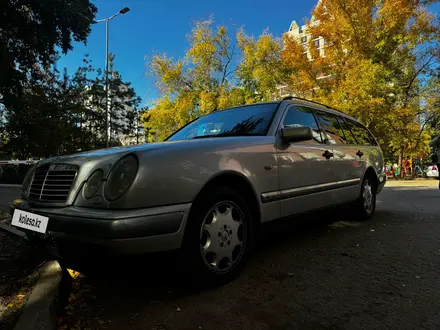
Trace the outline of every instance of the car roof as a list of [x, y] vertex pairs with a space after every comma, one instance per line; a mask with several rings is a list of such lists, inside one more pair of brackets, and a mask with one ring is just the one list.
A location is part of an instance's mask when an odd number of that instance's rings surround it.
[[248, 104], [240, 105], [223, 109], [221, 109], [214, 112], [220, 112], [237, 109], [238, 108], [248, 107], [261, 105], [270, 104], [279, 104], [283, 101], [278, 100], [277, 101], [273, 101], [263, 102]]
[[273, 104], [280, 104], [284, 102], [287, 102], [292, 104], [308, 106], [317, 110], [321, 110], [327, 112], [343, 117], [347, 118], [363, 125], [360, 121], [344, 113], [329, 106], [313, 101], [301, 98], [295, 97], [287, 97], [282, 100], [271, 101], [267, 102], [262, 102], [250, 104], [241, 105], [229, 108], [221, 109], [216, 112], [220, 112], [237, 109], [238, 108], [254, 106], [258, 105]]

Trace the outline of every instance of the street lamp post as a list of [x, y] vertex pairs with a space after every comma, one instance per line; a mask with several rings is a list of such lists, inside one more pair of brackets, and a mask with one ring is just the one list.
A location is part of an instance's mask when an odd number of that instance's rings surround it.
[[109, 55], [109, 24], [110, 20], [114, 18], [120, 14], [125, 14], [130, 10], [127, 6], [115, 14], [105, 19], [98, 20], [93, 23], [106, 22], [106, 53], [105, 76], [105, 82], [106, 104], [105, 109], [106, 121], [106, 135], [105, 139], [106, 143], [106, 148], [110, 147], [109, 146], [109, 142], [111, 135], [111, 129], [109, 124], [110, 120], [109, 115], [109, 94], [108, 77]]

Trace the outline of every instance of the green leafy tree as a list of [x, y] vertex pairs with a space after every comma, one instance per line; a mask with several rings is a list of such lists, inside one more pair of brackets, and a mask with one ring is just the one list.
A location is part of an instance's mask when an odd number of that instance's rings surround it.
[[22, 88], [33, 75], [32, 80], [38, 79], [39, 67], [47, 67], [52, 61], [58, 47], [65, 54], [71, 50], [73, 41], [78, 42], [84, 42], [91, 31], [90, 27], [97, 11], [96, 7], [88, 0], [47, 0], [43, 1], [21, 0], [1, 0], [0, 6], [0, 102], [9, 108], [21, 96]]
[[[88, 150], [105, 146], [105, 101], [104, 80], [101, 71], [94, 68], [86, 56], [83, 66], [78, 69], [73, 76], [69, 76], [66, 70], [61, 74], [52, 66], [40, 70], [38, 75], [28, 82], [23, 89], [20, 100], [16, 102], [12, 112], [10, 108], [5, 112], [4, 131], [8, 139], [3, 147], [8, 153], [22, 159], [33, 156], [46, 157], [72, 153], [79, 151]], [[111, 94], [113, 110], [117, 117], [119, 123], [128, 123], [123, 127], [114, 124], [113, 131], [117, 136], [131, 133], [132, 111], [119, 111], [121, 107], [125, 109], [137, 106], [139, 99], [128, 82], [124, 82], [120, 79], [110, 79], [111, 86], [118, 91]], [[113, 145], [121, 145], [120, 141], [116, 140], [111, 141]], [[122, 85], [126, 90], [120, 91]]]
[[78, 123], [78, 115], [84, 111], [83, 100], [77, 92], [77, 86], [74, 85], [65, 71], [61, 74], [53, 68], [40, 69], [38, 76], [36, 75], [24, 86], [19, 102], [15, 102], [13, 110], [8, 109], [5, 118], [5, 130], [9, 137], [5, 147], [8, 152], [19, 158], [27, 158], [33, 156], [41, 156], [46, 157], [53, 156], [67, 152], [73, 152], [80, 146], [77, 138], [81, 133], [81, 129]]

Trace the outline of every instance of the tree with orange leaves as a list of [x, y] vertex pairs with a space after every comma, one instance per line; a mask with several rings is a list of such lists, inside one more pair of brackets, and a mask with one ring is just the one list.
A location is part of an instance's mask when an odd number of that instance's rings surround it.
[[[432, 111], [423, 101], [426, 96], [427, 79], [432, 75], [432, 69], [438, 62], [438, 23], [434, 16], [427, 11], [426, 6], [434, 1], [388, 0], [321, 0], [313, 12], [313, 21], [306, 23], [310, 37], [306, 53], [299, 40], [284, 36], [285, 47], [282, 54], [282, 60], [289, 73], [286, 79], [292, 93], [333, 106], [365, 122], [379, 139], [384, 150], [389, 155], [409, 156], [427, 151], [430, 136], [429, 125], [425, 125], [428, 112]], [[313, 39], [320, 37], [325, 40], [324, 56], [312, 45]]]

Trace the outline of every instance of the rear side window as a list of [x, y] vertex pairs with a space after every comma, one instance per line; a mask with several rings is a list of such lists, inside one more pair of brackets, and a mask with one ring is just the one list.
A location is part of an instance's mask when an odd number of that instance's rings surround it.
[[324, 141], [320, 131], [319, 127], [311, 109], [304, 107], [295, 107], [291, 106], [288, 110], [283, 122], [283, 127], [309, 127], [313, 129], [313, 134], [314, 142], [323, 143]]
[[367, 129], [361, 124], [356, 122], [349, 119], [344, 119], [347, 123], [350, 128], [351, 131], [360, 145], [377, 145], [376, 142], [373, 137]]
[[333, 114], [320, 111], [316, 111], [318, 117], [326, 132], [327, 141], [331, 144], [346, 144], [347, 142], [342, 128], [340, 124], [336, 118]]
[[356, 140], [347, 123], [340, 117], [336, 116], [341, 126], [345, 136], [347, 144], [358, 144]]

